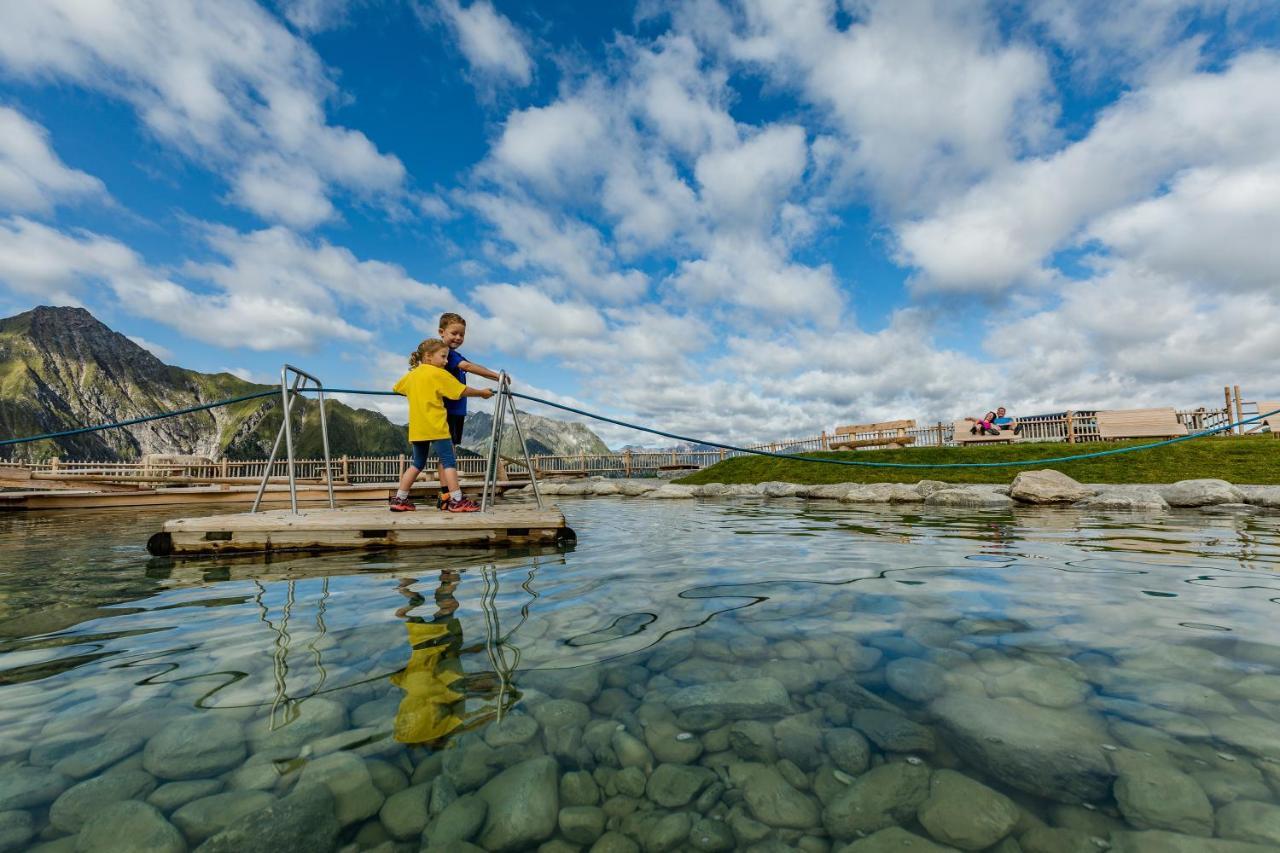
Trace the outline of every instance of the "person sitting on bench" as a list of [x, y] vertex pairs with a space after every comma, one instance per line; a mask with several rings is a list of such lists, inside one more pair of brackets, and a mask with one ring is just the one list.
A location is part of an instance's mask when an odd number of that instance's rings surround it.
[[974, 424], [970, 429], [971, 434], [984, 434], [997, 435], [1000, 431], [995, 422], [997, 414], [995, 411], [990, 411], [980, 418], [968, 417], [964, 419]]
[[1001, 406], [996, 410], [994, 419], [992, 423], [997, 428], [997, 432], [1002, 431], [1010, 431], [1017, 435], [1021, 435], [1022, 427], [1016, 418], [1008, 416], [1005, 407]]

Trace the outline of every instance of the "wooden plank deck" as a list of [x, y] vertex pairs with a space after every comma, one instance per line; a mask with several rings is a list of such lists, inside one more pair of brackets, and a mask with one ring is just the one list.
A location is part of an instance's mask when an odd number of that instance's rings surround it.
[[574, 539], [574, 535], [558, 508], [515, 505], [495, 507], [484, 513], [448, 513], [430, 509], [394, 514], [384, 507], [351, 507], [300, 510], [296, 515], [287, 509], [165, 521], [162, 531], [152, 536], [146, 545], [152, 555], [344, 550], [407, 546], [479, 545], [513, 545]]

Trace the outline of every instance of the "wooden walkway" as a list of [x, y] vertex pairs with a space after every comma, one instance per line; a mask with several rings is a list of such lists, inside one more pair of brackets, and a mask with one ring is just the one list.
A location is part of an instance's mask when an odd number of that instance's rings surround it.
[[148, 551], [155, 556], [257, 552], [322, 551], [413, 546], [473, 545], [513, 545], [571, 540], [576, 537], [558, 508], [518, 505], [496, 507], [484, 513], [448, 513], [430, 509], [394, 514], [384, 507], [347, 507], [336, 509], [307, 509], [293, 515], [288, 509], [171, 520], [147, 542]]

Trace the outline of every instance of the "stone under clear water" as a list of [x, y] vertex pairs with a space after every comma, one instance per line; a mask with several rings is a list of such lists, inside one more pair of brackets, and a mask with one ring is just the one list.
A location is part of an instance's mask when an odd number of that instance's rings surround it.
[[371, 554], [168, 561], [148, 558], [141, 545], [164, 516], [149, 512], [26, 513], [0, 518], [0, 850], [581, 850], [1026, 851], [1256, 851], [1280, 849], [1280, 515], [1113, 514], [1057, 509], [980, 511], [747, 498], [668, 502], [562, 498], [559, 502], [580, 538], [573, 550], [479, 552], [406, 550]]

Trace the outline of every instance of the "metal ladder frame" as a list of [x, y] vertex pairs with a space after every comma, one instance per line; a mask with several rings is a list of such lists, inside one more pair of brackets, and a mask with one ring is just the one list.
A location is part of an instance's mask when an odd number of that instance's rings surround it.
[[538, 486], [535, 469], [529, 454], [524, 432], [521, 426], [517, 409], [510, 391], [510, 376], [501, 371], [492, 422], [491, 439], [486, 464], [484, 485], [482, 490], [481, 511], [487, 512], [491, 504], [496, 502], [501, 440], [504, 432], [506, 411], [510, 411], [511, 419], [521, 446], [524, 462], [529, 473], [530, 481], [538, 508], [545, 508]]
[[[296, 479], [291, 416], [294, 401], [301, 397], [301, 391], [313, 389], [317, 391], [324, 458], [324, 475], [328, 491], [329, 508], [336, 508], [333, 486], [333, 479], [325, 411], [325, 399], [323, 383], [314, 375], [286, 363], [281, 368], [282, 425], [277, 435], [260, 484], [249, 513], [255, 513], [259, 510], [283, 437], [286, 447], [291, 511], [295, 516], [298, 512]], [[294, 377], [290, 384], [290, 373]]]

